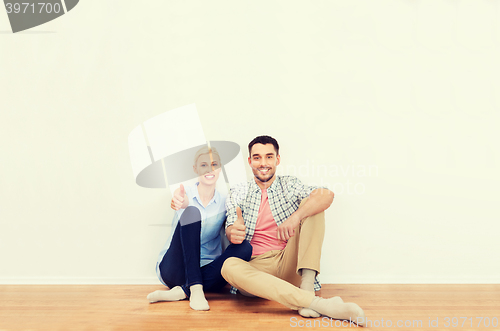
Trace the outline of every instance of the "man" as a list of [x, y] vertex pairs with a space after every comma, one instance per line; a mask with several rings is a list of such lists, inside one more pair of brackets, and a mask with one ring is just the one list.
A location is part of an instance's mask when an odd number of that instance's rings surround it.
[[222, 269], [222, 275], [232, 286], [246, 295], [253, 295], [275, 301], [298, 311], [303, 317], [318, 317], [322, 314], [333, 318], [351, 320], [363, 326], [365, 316], [363, 310], [355, 303], [344, 303], [340, 297], [325, 299], [315, 296], [314, 291], [320, 288], [316, 278], [320, 270], [320, 258], [325, 226], [324, 211], [331, 205], [334, 195], [330, 190], [305, 186], [294, 176], [275, 176], [276, 168], [280, 163], [279, 144], [274, 138], [267, 136], [258, 136], [248, 144], [249, 154], [248, 162], [255, 177], [246, 184], [233, 187], [226, 202], [227, 215], [226, 226], [226, 234], [229, 240], [236, 245], [245, 239], [249, 241], [253, 248], [252, 259], [248, 262], [235, 258], [226, 259]]

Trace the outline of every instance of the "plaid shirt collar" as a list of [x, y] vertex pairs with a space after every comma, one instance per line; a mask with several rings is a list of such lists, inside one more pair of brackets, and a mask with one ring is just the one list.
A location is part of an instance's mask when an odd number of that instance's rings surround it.
[[[256, 193], [263, 190], [257, 185], [256, 180], [254, 176], [249, 182], [249, 191], [253, 193]], [[268, 192], [276, 192], [279, 180], [279, 178], [275, 173], [273, 182], [267, 189]]]

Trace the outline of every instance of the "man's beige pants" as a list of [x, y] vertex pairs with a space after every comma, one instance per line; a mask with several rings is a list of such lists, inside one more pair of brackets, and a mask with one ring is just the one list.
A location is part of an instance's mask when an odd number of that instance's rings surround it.
[[249, 262], [233, 257], [227, 259], [223, 265], [221, 273], [228, 283], [238, 289], [256, 296], [276, 301], [292, 309], [298, 309], [309, 306], [316, 295], [312, 292], [300, 289], [301, 277], [298, 270], [305, 268], [315, 270], [319, 275], [320, 269], [320, 259], [325, 227], [324, 211], [302, 220], [300, 224], [295, 230], [295, 235], [289, 239], [285, 248], [281, 250], [272, 250], [261, 255], [253, 256]]

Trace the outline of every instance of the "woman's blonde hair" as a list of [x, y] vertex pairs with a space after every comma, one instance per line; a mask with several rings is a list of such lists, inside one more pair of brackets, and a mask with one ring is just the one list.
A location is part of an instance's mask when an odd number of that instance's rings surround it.
[[213, 147], [209, 148], [208, 146], [204, 146], [197, 151], [194, 158], [194, 165], [196, 166], [198, 158], [202, 155], [212, 153], [212, 157], [214, 160], [215, 156], [215, 154], [218, 158], [220, 163], [221, 161], [221, 159], [219, 154], [215, 147]]

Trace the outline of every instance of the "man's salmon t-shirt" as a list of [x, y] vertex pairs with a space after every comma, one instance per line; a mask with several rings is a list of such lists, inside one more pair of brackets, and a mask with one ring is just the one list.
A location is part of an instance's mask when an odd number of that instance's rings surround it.
[[254, 234], [250, 243], [253, 247], [253, 251], [252, 255], [260, 255], [271, 250], [281, 250], [286, 246], [286, 242], [277, 239], [277, 229], [278, 227], [272, 215], [268, 199], [267, 191], [267, 190], [262, 190], [261, 201]]

